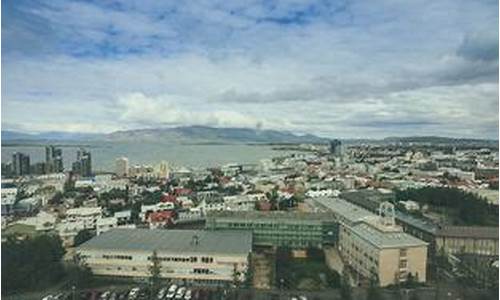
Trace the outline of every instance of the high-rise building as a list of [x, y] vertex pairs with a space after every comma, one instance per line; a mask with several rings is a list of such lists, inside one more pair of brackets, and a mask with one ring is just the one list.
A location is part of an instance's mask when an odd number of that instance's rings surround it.
[[50, 145], [45, 147], [46, 153], [46, 172], [49, 173], [56, 173], [63, 172], [64, 168], [63, 166], [62, 149], [56, 147], [52, 145]]
[[169, 167], [168, 163], [165, 161], [161, 161], [161, 162], [158, 166], [158, 176], [161, 178], [165, 178], [169, 177], [170, 170]]
[[83, 177], [91, 177], [92, 175], [91, 153], [82, 148], [80, 148], [77, 152], [77, 160], [72, 165], [72, 171], [76, 174], [78, 174]]
[[19, 176], [21, 176], [26, 175], [30, 173], [30, 156], [19, 152], [17, 152], [13, 154], [13, 162], [12, 160], [13, 171], [14, 175]]
[[342, 156], [343, 152], [342, 145], [341, 141], [337, 139], [333, 139], [335, 140], [330, 141], [330, 153], [334, 155], [335, 156]]
[[128, 176], [129, 164], [128, 158], [124, 157], [121, 157], [116, 159], [115, 168], [115, 172], [117, 176], [122, 177], [126, 177]]

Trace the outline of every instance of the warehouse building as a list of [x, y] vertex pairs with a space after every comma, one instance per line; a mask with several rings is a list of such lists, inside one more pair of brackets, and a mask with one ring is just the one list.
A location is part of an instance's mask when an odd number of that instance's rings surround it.
[[169, 279], [201, 282], [217, 284], [227, 282], [234, 282], [235, 278], [241, 282], [245, 280], [248, 265], [249, 255], [252, 249], [252, 236], [251, 232], [231, 231], [165, 230], [133, 229], [113, 229], [97, 236], [86, 242], [77, 248], [77, 253], [82, 260], [92, 271], [94, 275], [136, 277], [150, 277], [149, 268], [152, 264], [151, 258], [155, 250], [161, 265], [161, 276]]
[[308, 213], [276, 211], [269, 212], [249, 211], [222, 211], [208, 213], [206, 221], [206, 229], [211, 230], [245, 230], [253, 233], [253, 245], [258, 246], [288, 247], [295, 249], [305, 249], [311, 247], [321, 248], [323, 244], [333, 243], [337, 239], [338, 231], [338, 225], [335, 221], [332, 214], [328, 213]]

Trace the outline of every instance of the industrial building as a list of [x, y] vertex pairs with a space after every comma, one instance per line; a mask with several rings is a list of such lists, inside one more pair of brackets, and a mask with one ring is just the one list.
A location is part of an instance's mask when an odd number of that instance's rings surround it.
[[252, 249], [252, 236], [251, 232], [230, 231], [170, 230], [128, 229], [113, 229], [97, 236], [86, 242], [77, 248], [78, 255], [82, 260], [92, 271], [94, 275], [135, 277], [142, 278], [150, 276], [149, 268], [152, 264], [151, 258], [155, 251], [160, 263], [162, 277], [177, 280], [193, 281], [217, 284], [245, 280], [248, 267], [250, 253]]

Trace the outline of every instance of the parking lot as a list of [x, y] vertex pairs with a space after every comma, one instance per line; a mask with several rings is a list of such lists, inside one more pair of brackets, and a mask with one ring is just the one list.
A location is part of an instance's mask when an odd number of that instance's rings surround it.
[[57, 293], [48, 294], [41, 298], [43, 300], [144, 300], [148, 299], [162, 300], [166, 299], [168, 300], [215, 299], [219, 299], [224, 298], [224, 294], [228, 294], [227, 290], [214, 288], [191, 287], [174, 284], [173, 283], [162, 286], [157, 293], [151, 293], [147, 287], [138, 286], [130, 288], [114, 288], [94, 290], [57, 292]]

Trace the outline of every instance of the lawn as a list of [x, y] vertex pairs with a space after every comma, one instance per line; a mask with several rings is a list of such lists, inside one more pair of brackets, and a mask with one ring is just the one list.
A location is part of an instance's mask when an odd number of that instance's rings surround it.
[[5, 235], [13, 234], [26, 235], [32, 236], [35, 235], [36, 231], [34, 226], [30, 225], [20, 224], [14, 224], [14, 225], [7, 227], [2, 233]]
[[287, 254], [279, 253], [277, 254], [276, 277], [276, 283], [279, 288], [288, 289], [311, 290], [315, 291], [327, 288], [335, 288], [340, 286], [340, 277], [338, 273], [329, 269], [325, 262], [324, 256], [322, 252], [316, 251], [315, 255], [310, 255], [306, 258], [294, 258]]

